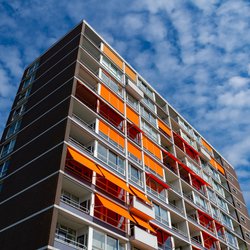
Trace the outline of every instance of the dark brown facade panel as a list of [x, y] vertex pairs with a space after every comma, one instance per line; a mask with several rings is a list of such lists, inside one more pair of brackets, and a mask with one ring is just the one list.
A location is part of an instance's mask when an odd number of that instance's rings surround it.
[[[43, 83], [38, 83], [38, 85], [41, 85], [39, 90], [35, 92], [34, 85], [32, 88], [32, 93], [34, 93], [35, 94], [30, 95], [29, 99], [28, 100], [26, 110], [27, 110], [38, 102], [42, 99], [46, 97], [55, 90], [64, 84], [68, 84], [72, 87], [73, 81], [74, 80], [70, 78], [73, 78], [75, 70], [75, 64], [73, 63], [72, 65], [68, 67], [50, 81], [48, 82], [46, 86], [42, 86], [47, 82]], [[11, 118], [13, 114], [14, 110], [13, 109], [10, 113], [7, 123], [8, 125], [11, 121]], [[71, 89], [68, 89], [68, 93], [67, 91], [64, 96], [70, 95], [71, 93]], [[16, 103], [17, 101], [17, 97], [16, 97], [14, 102]], [[67, 83], [67, 81], [70, 81], [70, 83]], [[14, 104], [13, 107], [15, 106]], [[6, 132], [5, 130], [4, 133]]]
[[[67, 93], [62, 91], [66, 88], [62, 88], [58, 93], [58, 95], [52, 95], [47, 98], [42, 102], [34, 108], [29, 111], [24, 115], [21, 126], [22, 131], [20, 131], [18, 135], [18, 139], [16, 143], [17, 147], [24, 144], [30, 140], [37, 136], [61, 120], [68, 115], [68, 111], [70, 100], [70, 96], [63, 96]], [[60, 99], [57, 103], [56, 99]], [[60, 102], [60, 105], [56, 105], [56, 104]], [[33, 123], [30, 125], [28, 124]], [[53, 99], [54, 96], [54, 101]], [[60, 101], [63, 100], [65, 101]]]
[[0, 234], [0, 243], [1, 249], [6, 250], [32, 250], [40, 248], [48, 245], [49, 239], [49, 235], [53, 209], [49, 209], [49, 210], [42, 213], [32, 218], [5, 231]]
[[[40, 89], [31, 96], [30, 96], [27, 108], [29, 108], [40, 102], [38, 101], [42, 99], [53, 93], [55, 90], [60, 91], [58, 88], [60, 87], [64, 88], [65, 93], [64, 94], [62, 99], [61, 100], [65, 98], [67, 96], [71, 95], [71, 91], [73, 83], [73, 77], [75, 68], [75, 64], [74, 64], [69, 67], [63, 71], [52, 80], [45, 86]], [[63, 86], [61, 85], [67, 85], [67, 87]], [[57, 94], [54, 94], [54, 98], [55, 96]], [[57, 99], [59, 101], [60, 101], [58, 97]]]
[[[228, 176], [228, 174], [233, 176], [234, 177], [238, 180], [237, 174], [236, 174], [235, 170], [231, 167], [226, 167], [225, 169], [227, 174]], [[227, 177], [229, 180], [231, 179]]]
[[[59, 85], [55, 82], [54, 81], [54, 77], [63, 72], [61, 71], [63, 71], [77, 59], [78, 50], [76, 47], [76, 49], [70, 52], [70, 54], [66, 55], [62, 60], [50, 68], [46, 73], [42, 75], [34, 81], [31, 94], [32, 93], [33, 93], [42, 86], [48, 82], [52, 82], [57, 85]], [[72, 73], [67, 76], [65, 76], [65, 81], [69, 79], [69, 78], [73, 76]]]
[[233, 187], [235, 187], [240, 190], [241, 190], [240, 185], [237, 179], [233, 178], [232, 179], [228, 179], [228, 181], [231, 191]]
[[40, 61], [40, 65], [41, 64], [44, 62], [59, 50], [66, 44], [70, 41], [76, 36], [80, 33], [81, 33], [83, 23], [81, 22], [80, 24], [71, 31], [64, 37], [54, 45], [46, 52], [42, 55], [39, 61]]
[[67, 123], [66, 119], [65, 119], [42, 135], [20, 149], [17, 152], [13, 153], [12, 161], [11, 162], [10, 171], [14, 171], [17, 167], [21, 166], [39, 156], [56, 145], [63, 142], [64, 138], [66, 123]]
[[234, 203], [238, 211], [239, 211], [241, 212], [237, 214], [239, 215], [241, 213], [245, 216], [249, 217], [247, 216], [249, 216], [248, 213], [247, 207], [245, 205], [241, 204], [241, 207], [238, 207], [237, 204], [238, 203], [240, 202], [235, 198], [234, 199]]
[[[0, 229], [3, 229], [18, 221], [22, 220], [29, 216], [49, 207], [54, 204], [57, 183], [59, 174], [57, 174], [49, 178], [35, 186], [27, 190], [2, 204], [0, 208], [0, 214], [2, 215]], [[41, 230], [35, 230], [37, 233]], [[8, 213], [5, 212], [8, 211]]]
[[48, 59], [48, 60], [38, 67], [36, 74], [36, 78], [38, 78], [44, 73], [56, 64], [64, 57], [78, 47], [80, 42], [80, 32], [79, 35], [74, 38], [73, 39], [71, 42], [66, 45], [59, 51], [58, 51]]
[[60, 169], [61, 157], [62, 152], [63, 148], [63, 143], [57, 147], [27, 165], [14, 174], [5, 179], [1, 194], [0, 202], [10, 197], [26, 188], [27, 188], [41, 180], [52, 174], [56, 172]]

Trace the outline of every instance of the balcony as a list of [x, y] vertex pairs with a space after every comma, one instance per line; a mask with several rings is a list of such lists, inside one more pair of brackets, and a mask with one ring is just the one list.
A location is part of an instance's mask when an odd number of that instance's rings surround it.
[[155, 217], [154, 208], [151, 206], [147, 205], [144, 203], [140, 201], [135, 197], [137, 196], [133, 196], [132, 202], [130, 207], [130, 211], [145, 220], [147, 220], [154, 219]]
[[73, 213], [83, 217], [85, 213], [86, 214], [89, 214], [89, 208], [88, 208], [86, 203], [85, 206], [81, 205], [80, 203], [76, 202], [71, 199], [67, 197], [62, 195], [60, 198], [60, 207], [61, 207]]
[[157, 237], [143, 230], [136, 226], [134, 226], [131, 230], [131, 239], [130, 239], [134, 246], [135, 246], [142, 249], [153, 250], [158, 248]]
[[87, 248], [88, 236], [88, 226], [85, 224], [81, 222], [75, 217], [73, 217], [69, 218], [67, 214], [63, 214], [64, 212], [59, 211], [57, 224], [55, 234], [54, 241], [54, 245], [55, 249], [68, 250], [78, 249], [79, 250], [86, 250]]
[[131, 81], [128, 79], [127, 78], [126, 86], [126, 90], [133, 96], [137, 99], [140, 100], [144, 97], [144, 93]]
[[199, 151], [202, 158], [203, 158], [208, 161], [212, 160], [211, 159], [211, 157], [209, 153], [202, 147], [200, 147]]
[[56, 231], [55, 238], [54, 247], [61, 250], [69, 250], [76, 249], [83, 250], [87, 250], [87, 246], [75, 240], [75, 236], [68, 233], [63, 233], [62, 230], [61, 230], [57, 228]]

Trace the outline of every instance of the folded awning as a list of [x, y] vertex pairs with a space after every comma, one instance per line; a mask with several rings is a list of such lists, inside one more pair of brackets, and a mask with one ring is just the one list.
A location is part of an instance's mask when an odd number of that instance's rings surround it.
[[101, 171], [99, 169], [95, 163], [91, 160], [85, 156], [79, 153], [73, 149], [69, 147], [68, 148], [68, 152], [73, 159], [75, 161], [88, 168], [93, 171], [94, 171], [99, 174], [102, 175]]
[[184, 169], [187, 171], [196, 178], [204, 185], [208, 186], [212, 186], [210, 184], [205, 181], [202, 177], [197, 174], [190, 168], [186, 165], [180, 161], [178, 159], [178, 164]]
[[136, 223], [135, 219], [131, 216], [127, 209], [124, 208], [118, 205], [104, 197], [98, 194], [96, 194], [97, 198], [99, 199], [103, 206], [112, 211], [113, 211], [118, 214], [121, 215], [121, 216], [126, 218], [135, 223]]
[[158, 178], [153, 174], [146, 172], [146, 175], [150, 178], [152, 179], [164, 188], [167, 189], [171, 188], [169, 187], [171, 186], [167, 185], [168, 184]]
[[147, 222], [134, 215], [133, 216], [133, 217], [137, 223], [139, 225], [144, 228], [149, 230], [154, 233], [156, 233], [156, 232], [151, 225]]
[[101, 175], [102, 175], [108, 180], [115, 184], [116, 185], [120, 187], [126, 191], [132, 194], [133, 194], [129, 187], [127, 186], [125, 181], [122, 180], [118, 177], [111, 173], [105, 169], [99, 166], [98, 167], [99, 171], [100, 169]]
[[136, 196], [147, 203], [152, 204], [145, 195], [145, 194], [134, 187], [130, 185], [131, 186], [129, 186], [133, 194], [134, 195]]

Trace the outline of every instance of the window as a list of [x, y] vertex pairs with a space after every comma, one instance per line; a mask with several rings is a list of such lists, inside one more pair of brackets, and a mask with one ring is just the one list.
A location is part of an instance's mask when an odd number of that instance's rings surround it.
[[153, 204], [154, 206], [155, 216], [156, 220], [168, 226], [169, 225], [168, 216], [168, 211], [164, 209], [158, 205], [157, 204]]
[[193, 135], [195, 140], [199, 143], [201, 143], [201, 139], [199, 135], [194, 132]]
[[24, 80], [22, 88], [23, 89], [27, 88], [34, 80], [35, 79], [35, 75], [34, 74], [30, 76]]
[[206, 182], [210, 183], [210, 179], [208, 175], [203, 172], [203, 178]]
[[62, 199], [67, 202], [70, 203], [72, 203], [74, 206], [74, 204], [76, 205], [80, 203], [79, 197], [76, 196], [64, 190], [62, 190]]
[[56, 233], [56, 238], [60, 239], [61, 240], [66, 242], [70, 242], [72, 243], [76, 241], [76, 231], [66, 226], [58, 224], [57, 226]]
[[113, 63], [112, 64], [110, 60], [103, 56], [102, 59], [101, 63], [108, 69], [110, 73], [114, 76], [120, 81], [122, 81], [122, 73]]
[[245, 223], [246, 223], [246, 219], [242, 216], [240, 216], [240, 220]]
[[125, 245], [123, 243], [119, 242], [119, 240], [114, 238], [110, 236], [100, 232], [96, 230], [94, 230], [93, 233], [93, 242], [92, 249], [95, 250], [123, 250], [125, 249]]
[[7, 173], [7, 172], [9, 165], [9, 161], [10, 160], [6, 161], [1, 164], [0, 165], [0, 178], [4, 177]]
[[146, 120], [155, 127], [156, 127], [156, 118], [152, 115], [150, 111], [149, 111], [143, 107], [141, 107], [141, 114], [143, 118], [144, 116], [145, 120]]
[[231, 221], [230, 217], [223, 213], [221, 213], [222, 223], [226, 226], [232, 229], [233, 229], [232, 221]]
[[224, 211], [228, 212], [228, 205], [227, 204], [221, 197], [217, 196], [218, 206], [224, 210]]
[[98, 144], [98, 158], [105, 162], [107, 164], [113, 169], [114, 169], [120, 173], [124, 175], [125, 173], [125, 164], [124, 159], [123, 159], [117, 155], [113, 152], [106, 148], [100, 144]]
[[227, 231], [224, 233], [226, 234], [227, 242], [231, 245], [235, 247], [238, 247], [237, 241], [235, 236], [234, 236], [230, 233]]
[[195, 172], [195, 173], [200, 174], [200, 170], [197, 166], [192, 163], [188, 161], [187, 162], [187, 166]]
[[126, 95], [127, 104], [128, 102], [134, 109], [138, 111], [139, 105], [138, 106], [138, 101], [132, 96], [128, 93]]
[[209, 173], [212, 177], [213, 178], [220, 183], [221, 183], [220, 177], [219, 174], [213, 167], [209, 167], [208, 172], [209, 170]]
[[34, 71], [35, 73], [35, 71], [38, 67], [39, 63], [37, 62], [36, 62], [32, 64], [27, 71], [26, 76], [28, 76], [32, 74]]
[[209, 200], [210, 200], [216, 203], [216, 197], [213, 191], [208, 188], [207, 189]]
[[234, 188], [232, 188], [232, 191], [236, 194], [237, 194], [237, 190]]
[[206, 199], [204, 199], [198, 195], [199, 194], [194, 193], [195, 199], [195, 204], [204, 209], [207, 211], [207, 204], [205, 200]]
[[140, 185], [138, 186], [143, 187], [143, 182], [141, 169], [140, 171], [139, 169], [135, 167], [130, 164], [129, 165], [129, 180], [136, 184], [136, 185]]
[[250, 238], [250, 233], [246, 232], [245, 233], [246, 236], [249, 240]]
[[116, 93], [123, 98], [123, 90], [121, 86], [117, 83], [110, 77], [105, 73], [102, 70], [101, 78], [107, 86], [108, 86]]
[[230, 179], [232, 182], [234, 179], [232, 175], [228, 173], [227, 175], [228, 179]]
[[217, 182], [213, 181], [212, 180], [212, 185], [215, 191], [216, 191], [225, 198], [225, 194], [223, 189]]
[[5, 139], [9, 138], [11, 136], [17, 132], [17, 130], [18, 132], [21, 124], [21, 120], [18, 120], [16, 121], [10, 125], [10, 126], [6, 135]]
[[27, 89], [21, 93], [20, 94], [18, 100], [17, 105], [24, 101], [30, 94], [31, 90], [31, 88], [29, 88]]
[[13, 120], [20, 116], [24, 113], [25, 109], [25, 104], [24, 104], [20, 106], [13, 112], [12, 119]]
[[156, 129], [154, 129], [144, 121], [142, 121], [142, 130], [152, 139], [156, 142], [158, 143], [158, 135], [155, 130]]
[[153, 97], [153, 91], [150, 89], [149, 88], [143, 81], [139, 79], [138, 82], [138, 87], [147, 95], [153, 99], [154, 95]]
[[236, 205], [240, 208], [243, 206], [237, 201], [236, 200]]
[[212, 214], [214, 218], [218, 218], [218, 209], [213, 206], [211, 206], [211, 208]]
[[144, 104], [146, 104], [148, 108], [154, 112], [155, 112], [155, 108], [154, 104], [149, 98], [145, 96], [142, 100]]
[[7, 155], [12, 152], [15, 144], [15, 139], [12, 140], [7, 143], [8, 144], [3, 145], [1, 152], [0, 158], [2, 158], [6, 156]]

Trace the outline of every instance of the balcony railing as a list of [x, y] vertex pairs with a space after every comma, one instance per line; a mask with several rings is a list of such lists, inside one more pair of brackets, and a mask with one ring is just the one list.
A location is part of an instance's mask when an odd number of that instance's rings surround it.
[[179, 234], [187, 238], [188, 237], [187, 233], [184, 232], [177, 228], [173, 226], [172, 225], [172, 230], [178, 234]]
[[81, 211], [87, 214], [89, 214], [89, 209], [85, 207], [84, 207], [75, 201], [67, 197], [62, 195], [60, 198], [61, 201]]
[[164, 201], [166, 200], [166, 196], [160, 193], [159, 193], [151, 188], [152, 187], [147, 186], [147, 192], [151, 194], [161, 200]]
[[75, 114], [73, 114], [72, 117], [85, 126], [86, 126], [92, 130], [95, 130], [95, 122], [91, 123], [88, 123], [83, 120], [78, 116]]
[[169, 202], [168, 205], [172, 207], [173, 209], [178, 211], [179, 213], [184, 214], [184, 211], [180, 208], [173, 204]]
[[87, 250], [87, 246], [83, 244], [76, 241], [75, 240], [76, 237], [73, 235], [68, 234], [70, 233], [65, 234], [60, 233], [60, 230], [58, 229], [56, 229], [55, 240], [71, 247], [75, 249], [83, 250]]

